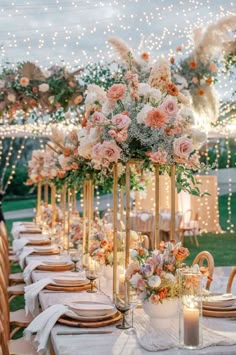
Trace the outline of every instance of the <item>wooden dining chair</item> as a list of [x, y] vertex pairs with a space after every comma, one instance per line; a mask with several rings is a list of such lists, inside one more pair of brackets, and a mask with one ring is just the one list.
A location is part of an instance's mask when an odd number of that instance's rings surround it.
[[6, 298], [6, 294], [0, 285], [0, 348], [2, 352], [2, 355], [36, 355], [37, 351], [33, 348], [32, 343], [33, 342], [27, 341], [23, 337], [16, 340], [14, 340], [10, 339], [10, 325], [9, 321], [8, 302]]
[[0, 225], [0, 236], [2, 243], [2, 258], [0, 254], [0, 261], [1, 265], [4, 265], [4, 269], [6, 273], [7, 282], [11, 284], [17, 284], [22, 283], [24, 282], [23, 275], [22, 273], [16, 273], [11, 274], [10, 271], [10, 265], [8, 251], [7, 253], [8, 247], [8, 237], [5, 225], [4, 226], [4, 222], [1, 222]]
[[[200, 268], [201, 273], [205, 276], [207, 276], [206, 289], [209, 290], [212, 280], [213, 282], [214, 264], [214, 259], [212, 255], [207, 251], [203, 251], [199, 253], [198, 253], [193, 261], [192, 265], [198, 264]], [[207, 266], [204, 266], [204, 263], [207, 263]]]
[[233, 285], [234, 278], [236, 275], [236, 267], [233, 267], [229, 276], [227, 284], [226, 291], [227, 293], [231, 293], [232, 283]]
[[4, 311], [6, 311], [8, 315], [7, 318], [11, 326], [14, 326], [14, 328], [10, 335], [10, 339], [19, 329], [27, 327], [31, 322], [33, 318], [32, 317], [31, 315], [26, 315], [26, 313], [24, 309], [20, 309], [15, 311], [10, 312], [9, 308], [8, 297], [8, 289], [5, 278], [4, 279], [4, 274], [1, 267], [0, 268], [0, 296], [6, 300], [6, 302], [4, 302]]
[[183, 218], [182, 223], [180, 229], [180, 238], [183, 245], [185, 237], [189, 237], [191, 242], [192, 244], [194, 239], [196, 246], [199, 247], [198, 235], [200, 234], [199, 222], [198, 221], [198, 216], [197, 214], [193, 215], [193, 211], [190, 209], [183, 214]]

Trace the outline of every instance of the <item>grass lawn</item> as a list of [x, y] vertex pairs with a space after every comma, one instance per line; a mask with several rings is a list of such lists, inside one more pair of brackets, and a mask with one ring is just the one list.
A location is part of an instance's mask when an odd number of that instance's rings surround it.
[[27, 199], [23, 200], [7, 201], [5, 201], [3, 203], [3, 212], [13, 211], [18, 210], [31, 208], [35, 208], [36, 206], [36, 199]]

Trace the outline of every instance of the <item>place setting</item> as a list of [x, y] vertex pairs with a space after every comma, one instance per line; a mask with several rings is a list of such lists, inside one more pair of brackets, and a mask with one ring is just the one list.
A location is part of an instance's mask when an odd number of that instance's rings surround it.
[[235, 296], [231, 293], [209, 293], [209, 295], [205, 296], [203, 299], [203, 316], [222, 318], [232, 318], [236, 316], [236, 296]]

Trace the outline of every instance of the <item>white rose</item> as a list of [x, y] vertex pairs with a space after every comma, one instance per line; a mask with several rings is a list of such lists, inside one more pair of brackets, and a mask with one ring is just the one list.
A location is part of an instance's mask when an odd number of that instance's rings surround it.
[[186, 107], [182, 107], [178, 112], [177, 116], [177, 120], [184, 120], [186, 125], [190, 126], [194, 124], [194, 117], [193, 112], [190, 108]]
[[161, 282], [161, 278], [157, 275], [154, 275], [150, 277], [148, 281], [148, 285], [153, 288], [156, 288], [160, 286]]
[[150, 101], [151, 100], [156, 101], [160, 101], [161, 97], [161, 91], [158, 89], [152, 88], [149, 94]]
[[143, 278], [142, 277], [140, 274], [136, 273], [131, 277], [131, 279], [129, 281], [132, 286], [136, 288], [137, 286], [138, 280]]
[[151, 90], [151, 88], [149, 84], [145, 83], [139, 83], [138, 88], [138, 95], [140, 96], [144, 96], [149, 95], [149, 94]]
[[39, 91], [44, 93], [48, 91], [49, 89], [49, 85], [47, 83], [43, 83], [38, 86], [39, 90]]
[[8, 100], [9, 101], [14, 103], [16, 100], [16, 96], [13, 94], [8, 94], [7, 98]]
[[137, 122], [140, 124], [144, 123], [146, 117], [148, 112], [152, 109], [154, 108], [149, 104], [146, 104], [137, 115]]
[[130, 256], [132, 260], [136, 259], [138, 255], [138, 252], [136, 250], [132, 249], [130, 251]]

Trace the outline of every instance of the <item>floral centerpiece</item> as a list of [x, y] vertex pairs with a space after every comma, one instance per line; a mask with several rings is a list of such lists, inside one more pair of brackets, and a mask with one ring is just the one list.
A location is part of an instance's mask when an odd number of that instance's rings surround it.
[[181, 246], [181, 242], [176, 244], [171, 242], [166, 243], [162, 242], [159, 249], [148, 252], [141, 249], [132, 251], [131, 256], [133, 260], [129, 265], [126, 273], [126, 277], [130, 284], [137, 292], [140, 299], [148, 301], [154, 304], [162, 303], [164, 299], [177, 297], [179, 292], [176, 276], [176, 270], [183, 266], [183, 262], [189, 254], [188, 249]]
[[102, 232], [96, 232], [96, 233], [92, 235], [90, 239], [91, 239], [89, 249], [89, 255], [99, 263], [99, 264], [104, 265], [113, 265], [113, 246], [114, 248], [113, 240], [113, 236]]
[[69, 238], [70, 242], [75, 246], [73, 247], [77, 247], [80, 242], [82, 241], [83, 237], [83, 225], [81, 217], [80, 217], [78, 212], [72, 216], [72, 221], [70, 224]]
[[192, 110], [187, 106], [188, 100], [172, 81], [170, 68], [168, 62], [161, 59], [150, 71], [147, 82], [139, 82], [139, 78], [132, 67], [132, 59], [123, 79], [122, 83], [114, 84], [106, 90], [102, 87], [95, 85], [88, 85], [88, 92], [85, 99], [86, 115], [85, 127], [80, 135], [80, 144], [78, 150], [79, 155], [90, 160], [95, 169], [99, 170], [105, 175], [111, 170], [114, 163], [119, 162], [124, 164], [132, 158], [143, 160], [142, 168], [151, 169], [152, 162], [162, 164], [162, 169], [169, 172], [169, 166], [175, 164], [177, 168], [177, 175], [178, 189], [198, 193], [197, 187], [194, 189], [181, 178], [182, 174], [188, 177], [192, 177], [192, 170], [196, 170], [200, 167], [199, 156], [194, 152], [205, 141], [206, 135], [191, 127], [194, 123]]
[[[41, 208], [41, 215], [42, 223], [43, 221], [46, 225], [47, 226], [51, 228], [52, 226], [52, 207], [51, 205], [46, 203], [42, 203]], [[63, 221], [63, 215], [61, 210], [58, 205], [57, 207], [56, 205], [56, 218], [55, 222], [58, 223], [62, 223]]]

